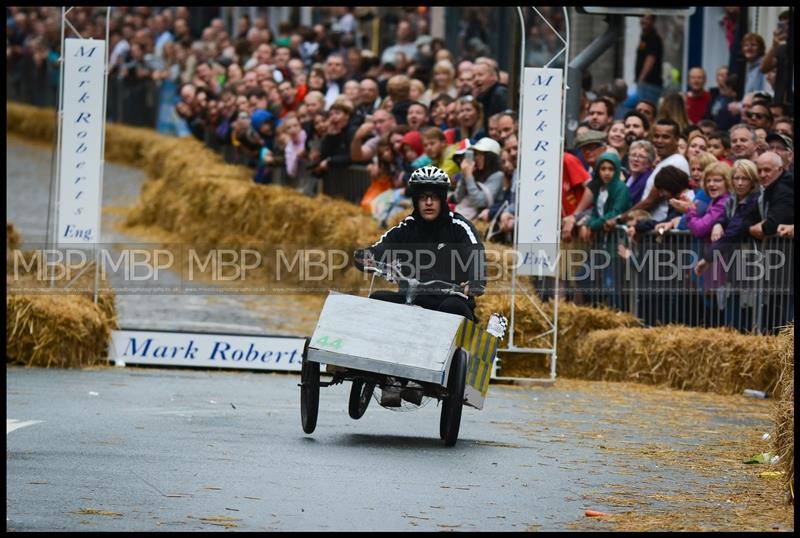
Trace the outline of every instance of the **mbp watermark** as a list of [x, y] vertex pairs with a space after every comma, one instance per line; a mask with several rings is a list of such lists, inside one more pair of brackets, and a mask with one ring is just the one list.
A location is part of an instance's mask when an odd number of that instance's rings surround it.
[[[373, 276], [356, 270], [353, 251], [322, 246], [252, 244], [246, 248], [220, 245], [176, 244], [102, 244], [94, 247], [40, 248], [13, 251], [7, 258], [7, 278], [10, 292], [49, 293], [56, 289], [69, 289], [92, 284], [95, 271], [101, 287], [120, 293], [142, 294], [283, 293], [325, 293], [336, 288], [358, 293], [368, 290]], [[701, 256], [697, 248], [673, 248], [666, 246], [624, 252], [601, 245], [584, 248], [564, 248], [570, 245], [520, 245], [520, 249], [440, 244], [404, 244], [376, 250], [380, 262], [398, 264], [406, 277], [421, 280], [436, 279], [459, 283], [466, 281], [485, 281], [488, 293], [508, 293], [513, 273], [527, 266], [536, 265], [565, 282], [596, 284], [600, 288], [626, 290], [644, 289], [652, 285], [678, 289], [692, 284]], [[751, 286], [754, 281], [770, 285], [785, 282], [791, 259], [781, 248], [744, 249], [727, 252], [715, 251], [711, 260], [706, 260], [706, 274]]]

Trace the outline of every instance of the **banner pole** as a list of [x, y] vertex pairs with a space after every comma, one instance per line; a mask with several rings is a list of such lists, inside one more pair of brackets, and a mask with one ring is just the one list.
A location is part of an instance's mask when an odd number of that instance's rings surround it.
[[[48, 231], [52, 233], [52, 247], [57, 249], [58, 241], [58, 229], [60, 189], [61, 157], [61, 145], [63, 122], [63, 97], [64, 77], [65, 61], [64, 57], [65, 53], [65, 32], [66, 6], [62, 6], [61, 29], [61, 45], [59, 62], [60, 66], [59, 89], [59, 103], [57, 117], [57, 140], [55, 148], [52, 150], [56, 153], [55, 180], [55, 200], [52, 200], [52, 190], [51, 193], [51, 200], [53, 219], [53, 229]], [[54, 272], [51, 272], [50, 279], [50, 287], [54, 287]]]
[[[515, 259], [512, 268], [511, 314], [511, 324], [509, 334], [509, 342], [508, 347], [514, 349], [515, 313], [516, 283], [517, 277], [516, 273], [517, 261], [519, 254], [518, 234], [519, 222], [519, 204], [520, 200], [519, 193], [521, 154], [522, 152], [518, 150], [516, 169], [517, 176], [515, 197], [514, 230], [514, 245]], [[521, 6], [517, 8], [521, 31], [521, 48], [519, 74], [519, 108], [518, 117], [521, 121], [524, 102], [522, 96], [524, 89], [524, 71], [526, 55], [526, 32], [523, 12]], [[517, 136], [519, 142], [519, 132]]]
[[97, 304], [98, 300], [99, 278], [99, 261], [100, 249], [97, 244], [102, 244], [101, 237], [102, 207], [104, 172], [105, 137], [107, 118], [107, 93], [109, 70], [109, 59], [110, 53], [109, 40], [110, 20], [111, 6], [108, 6], [106, 18], [105, 63], [105, 75], [103, 81], [102, 116], [101, 141], [101, 152], [99, 166], [98, 212], [97, 223], [97, 234], [95, 240], [95, 268], [94, 291], [94, 303]]
[[[563, 178], [563, 167], [565, 147], [565, 130], [566, 106], [567, 100], [566, 96], [568, 89], [568, 80], [567, 71], [569, 63], [569, 51], [570, 33], [568, 9], [562, 6], [565, 20], [565, 26], [566, 40], [565, 49], [563, 87], [561, 135], [561, 147], [560, 151], [562, 156], [559, 166], [559, 177]], [[560, 283], [560, 267], [555, 275], [554, 290], [554, 317], [553, 348], [551, 360], [551, 369], [550, 376], [553, 381], [556, 377], [557, 348], [558, 330], [558, 314]], [[561, 229], [560, 213], [557, 222], [557, 237], [560, 237]], [[563, 200], [562, 199], [563, 189], [559, 189], [559, 200], [558, 207], [561, 208]]]

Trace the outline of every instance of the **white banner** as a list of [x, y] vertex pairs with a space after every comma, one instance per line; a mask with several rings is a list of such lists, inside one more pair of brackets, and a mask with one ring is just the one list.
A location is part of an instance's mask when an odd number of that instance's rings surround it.
[[99, 242], [101, 207], [100, 194], [102, 175], [102, 164], [101, 160], [105, 113], [103, 105], [105, 80], [106, 42], [102, 40], [67, 38], [65, 42], [64, 54], [62, 118], [59, 166], [58, 223], [56, 240], [58, 245], [91, 244]]
[[521, 262], [516, 274], [525, 275], [552, 276], [556, 275], [560, 235], [559, 235], [562, 150], [562, 87], [563, 71], [559, 69], [525, 67], [523, 74], [522, 111], [519, 141], [520, 165], [518, 176], [517, 196], [519, 201], [517, 218], [518, 222], [516, 246]]
[[295, 337], [231, 335], [219, 334], [133, 330], [112, 330], [112, 340], [109, 346], [109, 359], [113, 361], [121, 361], [127, 364], [162, 365], [199, 367], [293, 371], [301, 371], [303, 351], [306, 339]]

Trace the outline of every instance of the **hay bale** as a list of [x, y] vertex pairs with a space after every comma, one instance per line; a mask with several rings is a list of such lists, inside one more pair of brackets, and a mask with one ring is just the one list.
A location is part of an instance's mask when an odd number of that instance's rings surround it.
[[794, 481], [794, 385], [794, 328], [792, 323], [778, 334], [779, 346], [780, 374], [775, 393], [776, 398], [774, 416], [775, 425], [774, 448], [775, 453], [780, 456], [779, 465], [783, 473], [781, 488], [786, 492], [788, 500], [793, 503], [794, 499], [793, 485]]
[[21, 242], [21, 237], [14, 227], [12, 223], [7, 222], [7, 252], [12, 251], [16, 249], [20, 246]]
[[[639, 320], [630, 314], [603, 307], [590, 307], [577, 305], [560, 300], [558, 304], [558, 330], [556, 346], [557, 362], [557, 375], [568, 377], [582, 377], [580, 367], [575, 364], [576, 349], [583, 336], [595, 330], [640, 326]], [[515, 300], [515, 325], [514, 342], [517, 347], [538, 348], [549, 348], [552, 344], [552, 334], [547, 334], [551, 329], [547, 319], [553, 320], [554, 301], [543, 302], [527, 283], [520, 283]], [[535, 377], [550, 376], [550, 356], [524, 353], [502, 354], [502, 376]], [[487, 294], [477, 300], [476, 313], [481, 320], [487, 320], [492, 312], [500, 312], [510, 319], [511, 299], [507, 281], [487, 287]]]
[[[85, 367], [100, 363], [106, 357], [112, 329], [117, 328], [115, 296], [107, 281], [100, 279], [97, 305], [93, 302], [95, 280], [93, 264], [89, 265], [81, 275], [78, 267], [55, 267], [60, 272], [68, 268], [75, 277], [67, 287], [67, 282], [56, 282], [56, 286], [51, 289], [49, 280], [36, 273], [36, 265], [29, 262], [36, 255], [35, 251], [16, 251], [11, 251], [11, 263], [7, 263], [7, 362], [38, 367]], [[26, 263], [14, 264], [14, 254]]]
[[673, 325], [659, 327], [618, 329], [594, 331], [584, 336], [577, 346], [574, 365], [584, 379], [614, 381], [633, 381], [648, 384], [667, 385], [676, 389], [715, 392], [722, 394], [739, 394], [746, 388], [772, 392], [776, 385], [778, 370], [779, 340], [773, 336], [744, 335], [730, 328], [705, 329]]
[[[641, 326], [641, 321], [630, 313], [618, 311], [607, 307], [592, 307], [579, 305], [559, 300], [558, 312], [557, 369], [558, 374], [565, 377], [584, 378], [583, 365], [578, 362], [578, 348], [586, 336], [594, 331], [605, 330], [613, 331]], [[553, 309], [553, 301], [548, 301], [546, 310], [551, 314]]]
[[54, 143], [54, 136], [57, 123], [57, 113], [55, 109], [51, 108], [40, 108], [29, 105], [11, 102], [7, 102], [7, 133], [12, 133], [20, 135], [30, 139], [48, 143]]
[[39, 367], [85, 367], [97, 364], [106, 356], [112, 327], [101, 305], [95, 305], [90, 297], [79, 295], [69, 295], [61, 296], [8, 294], [7, 299], [7, 362]]

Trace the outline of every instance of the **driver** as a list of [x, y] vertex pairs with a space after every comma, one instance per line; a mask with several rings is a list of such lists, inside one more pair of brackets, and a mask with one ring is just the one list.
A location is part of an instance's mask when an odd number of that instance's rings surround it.
[[[472, 223], [460, 214], [448, 210], [446, 199], [450, 182], [448, 175], [437, 166], [426, 166], [413, 171], [408, 184], [414, 207], [413, 213], [387, 232], [374, 244], [366, 249], [359, 249], [354, 254], [355, 266], [363, 272], [365, 264], [370, 267], [372, 259], [385, 263], [399, 263], [404, 276], [422, 281], [439, 280], [460, 285], [468, 298], [421, 289], [412, 302], [424, 308], [460, 315], [474, 322], [475, 297], [483, 294], [485, 286], [485, 259], [484, 248], [479, 235]], [[407, 283], [400, 281], [400, 292], [378, 291], [371, 294], [369, 298], [404, 304]]]

